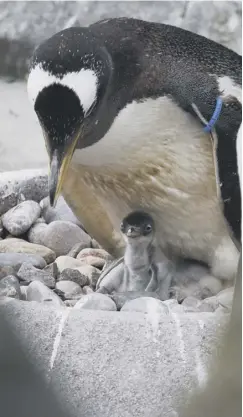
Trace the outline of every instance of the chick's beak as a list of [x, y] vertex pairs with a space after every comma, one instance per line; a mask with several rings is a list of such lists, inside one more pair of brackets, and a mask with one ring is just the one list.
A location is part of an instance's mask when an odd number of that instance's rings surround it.
[[61, 193], [64, 180], [66, 176], [75, 148], [79, 135], [78, 135], [73, 139], [71, 140], [71, 144], [65, 149], [54, 149], [50, 161], [49, 185], [49, 194], [50, 202], [51, 206], [55, 206], [57, 200]]
[[140, 234], [140, 229], [135, 227], [130, 227], [127, 231], [127, 237], [131, 238], [135, 238], [139, 236], [140, 236], [141, 232]]

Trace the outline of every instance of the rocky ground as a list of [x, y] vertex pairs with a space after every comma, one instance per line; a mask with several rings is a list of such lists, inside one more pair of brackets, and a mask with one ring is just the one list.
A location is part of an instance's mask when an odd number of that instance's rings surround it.
[[113, 259], [84, 230], [61, 197], [55, 209], [50, 208], [47, 197], [48, 179], [45, 171], [35, 170], [0, 173], [0, 306], [25, 351], [33, 363], [57, 393], [59, 399], [65, 402], [74, 417], [149, 417], [179, 417], [178, 408], [182, 406], [193, 389], [203, 386], [207, 380], [209, 362], [217, 346], [218, 336], [223, 332], [231, 310], [232, 292], [231, 288], [203, 300], [188, 296], [180, 305], [174, 298], [162, 302], [155, 293], [119, 293], [108, 295], [95, 293], [96, 283], [102, 270]]
[[188, 297], [183, 300], [182, 304], [178, 304], [177, 300], [160, 301], [156, 293], [136, 292], [106, 295], [95, 293], [96, 285], [102, 270], [113, 260], [110, 254], [100, 247], [98, 243], [87, 234], [61, 196], [55, 209], [50, 207], [47, 195], [47, 186], [48, 180], [45, 172], [27, 170], [0, 174], [0, 295], [27, 301], [34, 301], [57, 307], [63, 306], [81, 309], [116, 311], [133, 311], [147, 313], [153, 304], [163, 314], [170, 310], [182, 313], [187, 312], [204, 312], [223, 311], [229, 308], [232, 296], [232, 288], [222, 291], [215, 296], [199, 300], [194, 297]]

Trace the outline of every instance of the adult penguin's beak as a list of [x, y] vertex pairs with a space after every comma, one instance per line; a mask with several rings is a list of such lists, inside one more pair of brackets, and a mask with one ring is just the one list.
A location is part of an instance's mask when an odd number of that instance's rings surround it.
[[69, 146], [64, 148], [64, 147], [54, 149], [51, 156], [50, 162], [49, 185], [49, 194], [50, 202], [51, 206], [55, 206], [58, 198], [61, 193], [63, 183], [67, 174], [68, 170], [79, 136], [76, 133], [76, 136], [70, 140], [68, 140]]

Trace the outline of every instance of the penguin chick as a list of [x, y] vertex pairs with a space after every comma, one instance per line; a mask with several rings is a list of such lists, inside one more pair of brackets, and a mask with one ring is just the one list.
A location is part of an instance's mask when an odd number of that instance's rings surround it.
[[[108, 273], [103, 279], [98, 281], [97, 286], [99, 287], [96, 292], [107, 292], [144, 291], [154, 292], [159, 288], [158, 268], [155, 262], [156, 249], [155, 226], [153, 219], [148, 213], [141, 211], [134, 211], [128, 215], [122, 220], [120, 228], [126, 243], [125, 255], [116, 264], [112, 266]], [[166, 293], [161, 297], [168, 298], [168, 288]]]

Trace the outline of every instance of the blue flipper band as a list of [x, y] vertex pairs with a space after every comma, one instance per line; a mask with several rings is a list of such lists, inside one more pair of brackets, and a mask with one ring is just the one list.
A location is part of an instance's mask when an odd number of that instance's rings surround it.
[[206, 126], [203, 128], [204, 132], [210, 132], [212, 130], [220, 115], [223, 103], [222, 99], [219, 97], [218, 96], [215, 109], [212, 117]]

